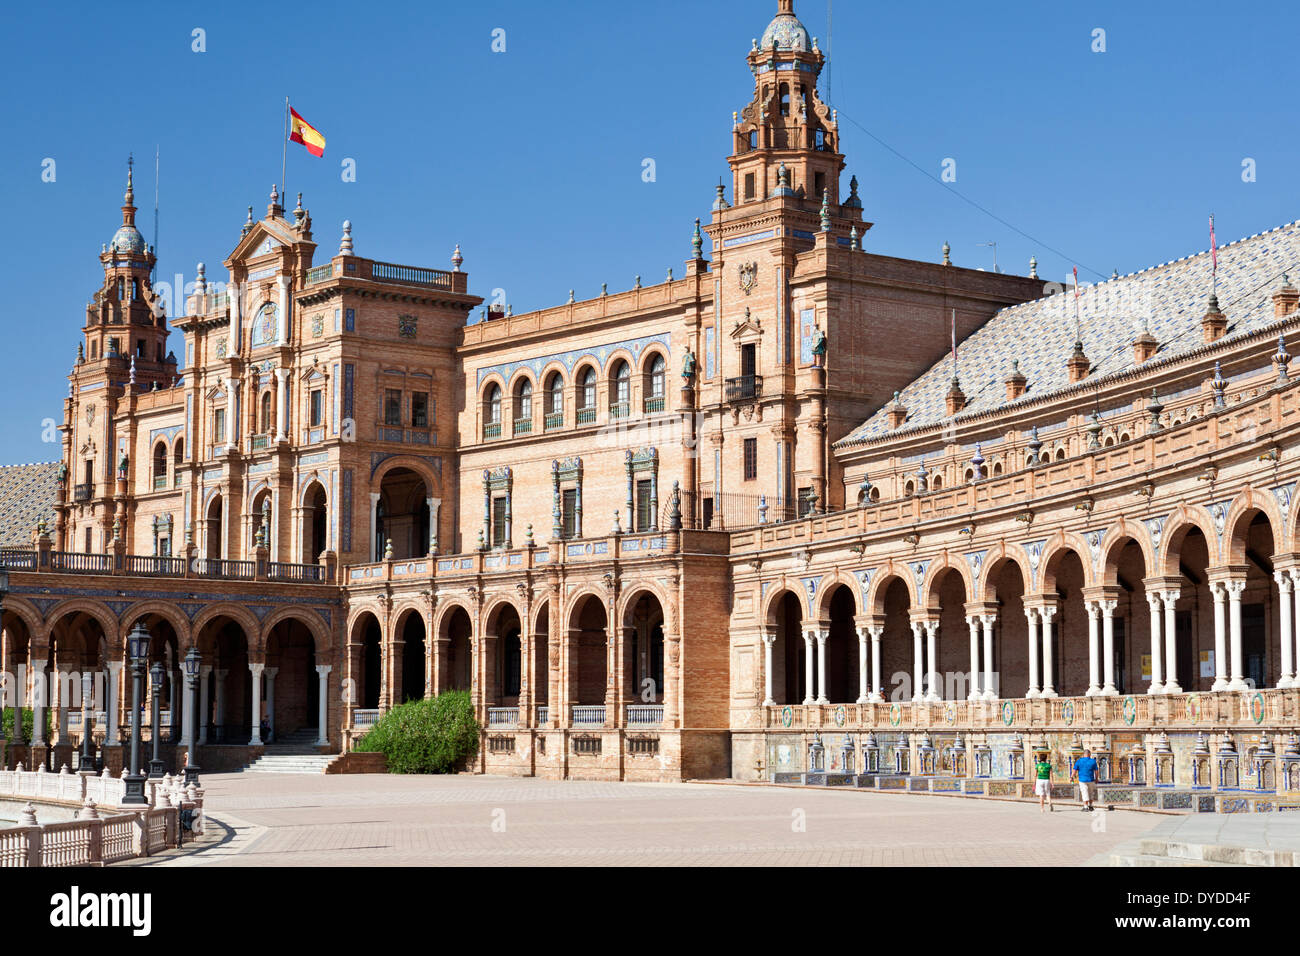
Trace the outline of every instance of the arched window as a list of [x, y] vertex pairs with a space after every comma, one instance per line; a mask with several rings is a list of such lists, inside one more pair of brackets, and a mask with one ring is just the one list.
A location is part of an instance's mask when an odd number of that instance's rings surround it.
[[1066, 450], [1063, 446], [1056, 451], [1055, 460], [1060, 461], [1065, 460], [1067, 456]]
[[943, 477], [937, 474], [932, 477], [930, 484], [930, 488], [935, 491], [940, 490], [943, 486]]
[[620, 360], [615, 366], [611, 378], [610, 411], [611, 417], [616, 418], [624, 417], [629, 413], [631, 373], [627, 361]]
[[596, 419], [596, 388], [597, 378], [595, 370], [588, 365], [579, 373], [579, 383], [577, 391], [577, 418], [578, 424], [594, 423]]
[[260, 402], [260, 431], [264, 434], [269, 434], [272, 430], [273, 426], [272, 411], [272, 393], [268, 390], [262, 394]]
[[167, 474], [167, 448], [164, 442], [159, 441], [154, 448], [153, 459], [153, 476], [155, 489], [165, 487]]
[[992, 474], [995, 476], [1000, 476], [1003, 471], [1002, 465], [1000, 462], [996, 462], [993, 467]]
[[564, 385], [562, 376], [557, 372], [551, 375], [546, 382], [545, 428], [557, 428], [563, 426], [563, 416], [564, 406], [563, 391]]
[[501, 433], [501, 401], [502, 395], [501, 388], [494, 382], [485, 393], [483, 410], [484, 432], [484, 438], [499, 437]]
[[647, 412], [660, 412], [665, 410], [666, 390], [666, 362], [662, 354], [655, 354], [652, 358], [649, 365], [646, 384], [646, 398], [645, 403]]
[[533, 387], [531, 381], [525, 379], [520, 382], [515, 391], [513, 409], [513, 417], [514, 421], [513, 430], [515, 434], [522, 434], [530, 432], [532, 428], [532, 399]]
[[905, 497], [912, 497], [914, 494], [914, 483], [910, 480], [905, 483], [904, 492]]
[[177, 438], [173, 448], [173, 467], [174, 483], [179, 484], [181, 477], [181, 469], [184, 459], [184, 436]]
[[782, 116], [787, 117], [790, 115], [790, 90], [788, 84], [782, 84], [780, 87], [780, 108]]

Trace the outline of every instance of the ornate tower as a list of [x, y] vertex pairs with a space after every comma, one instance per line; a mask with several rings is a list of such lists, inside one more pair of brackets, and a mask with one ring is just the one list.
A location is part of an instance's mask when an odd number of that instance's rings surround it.
[[149, 389], [155, 382], [169, 386], [175, 371], [175, 361], [166, 354], [167, 329], [164, 303], [152, 288], [150, 278], [156, 258], [136, 226], [132, 166], [129, 162], [121, 225], [101, 251], [100, 260], [104, 270], [104, 282], [88, 305], [83, 345], [74, 376], [79, 382], [88, 372], [115, 370], [114, 381], [126, 381], [133, 368], [137, 384]]
[[793, 0], [780, 0], [778, 12], [746, 58], [755, 82], [754, 99], [735, 118], [733, 129], [733, 155], [728, 158], [733, 174], [733, 194], [737, 205], [774, 196], [777, 189], [790, 190], [786, 194], [818, 207], [827, 191], [836, 207], [839, 203], [839, 176], [845, 165], [839, 150], [838, 125], [830, 109], [818, 98], [817, 83], [826, 58], [793, 12]]

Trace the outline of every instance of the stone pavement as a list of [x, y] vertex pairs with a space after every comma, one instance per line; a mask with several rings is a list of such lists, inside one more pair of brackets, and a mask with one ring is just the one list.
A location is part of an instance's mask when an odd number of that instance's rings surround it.
[[1128, 810], [1090, 815], [1068, 807], [1046, 815], [1028, 803], [957, 799], [938, 796], [733, 785], [604, 783], [481, 776], [423, 777], [224, 774], [203, 776], [205, 803], [214, 834], [197, 851], [174, 853], [147, 862], [152, 866], [629, 865], [1073, 866], [1148, 832], [1161, 818]]

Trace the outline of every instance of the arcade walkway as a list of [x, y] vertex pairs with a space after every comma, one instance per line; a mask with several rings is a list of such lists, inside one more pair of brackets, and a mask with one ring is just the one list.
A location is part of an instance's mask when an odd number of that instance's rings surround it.
[[227, 841], [195, 854], [154, 861], [153, 865], [321, 866], [424, 865], [810, 865], [903, 866], [908, 865], [1075, 866], [1147, 832], [1161, 820], [1153, 814], [1120, 811], [1098, 815], [1105, 831], [1093, 832], [1092, 816], [1069, 806], [1047, 816], [1030, 804], [924, 796], [693, 784], [590, 783], [502, 777], [278, 776], [236, 774], [204, 776], [208, 813], [227, 827]]

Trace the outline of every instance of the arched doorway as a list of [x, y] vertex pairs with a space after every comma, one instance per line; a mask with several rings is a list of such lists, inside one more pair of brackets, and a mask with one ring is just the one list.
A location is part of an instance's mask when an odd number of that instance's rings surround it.
[[310, 730], [310, 738], [319, 739], [319, 680], [315, 671], [317, 660], [315, 642], [310, 628], [296, 617], [278, 622], [273, 628], [266, 640], [266, 657], [267, 673], [265, 706], [272, 736], [267, 742], [279, 742], [292, 735]]
[[439, 691], [450, 690], [469, 691], [472, 687], [472, 622], [467, 612], [458, 606], [448, 613], [443, 625], [443, 637], [446, 656], [446, 661], [443, 667], [442, 686]]
[[380, 707], [383, 679], [382, 631], [379, 621], [373, 613], [363, 613], [354, 626], [354, 641], [361, 645], [360, 659], [361, 673], [354, 676], [358, 697], [357, 706], [362, 709], [372, 710]]
[[986, 571], [986, 601], [998, 604], [993, 657], [994, 690], [999, 698], [1024, 698], [1029, 688], [1028, 621], [1026, 617], [1024, 601], [1026, 584], [1021, 568], [1014, 560], [1003, 558], [993, 563]]
[[[1044, 592], [1057, 598], [1057, 612], [1053, 619], [1052, 664], [1051, 673], [1043, 677], [1051, 679], [1051, 685], [1059, 696], [1082, 696], [1088, 693], [1091, 677], [1089, 658], [1091, 626], [1087, 604], [1084, 598], [1085, 573], [1081, 557], [1071, 549], [1059, 550], [1049, 559], [1044, 571]], [[1098, 673], [1098, 691], [1104, 681], [1104, 674]], [[1103, 653], [1100, 635], [1098, 641], [1099, 653]], [[1098, 628], [1099, 636], [1102, 629], [1100, 622]]]
[[793, 592], [785, 591], [772, 607], [767, 625], [774, 634], [772, 653], [772, 669], [771, 682], [773, 702], [777, 704], [802, 704], [808, 696], [805, 677], [804, 644], [802, 633], [802, 606], [797, 596]]
[[857, 606], [852, 589], [845, 585], [841, 585], [832, 592], [828, 606], [829, 625], [825, 651], [827, 657], [825, 666], [826, 686], [824, 696], [832, 703], [856, 702], [859, 693], [858, 654], [858, 642], [855, 621]]
[[312, 482], [303, 496], [301, 520], [301, 562], [307, 564], [317, 564], [321, 555], [328, 547], [327, 529], [328, 523], [327, 499], [325, 491], [319, 482]]
[[914, 685], [913, 637], [910, 618], [911, 606], [911, 595], [905, 582], [897, 576], [893, 576], [882, 584], [876, 600], [876, 613], [884, 616], [881, 644], [881, 672], [878, 677], [884, 698], [888, 701], [903, 701], [912, 699], [922, 690]]
[[486, 667], [487, 673], [493, 676], [485, 689], [488, 705], [513, 706], [518, 704], [522, 680], [521, 625], [518, 613], [512, 605], [504, 604], [489, 617]]
[[628, 604], [624, 623], [626, 675], [624, 681], [624, 690], [630, 700], [643, 704], [657, 704], [663, 702], [664, 674], [664, 612], [658, 599], [653, 593], [645, 592]]
[[430, 517], [429, 498], [433, 495], [423, 477], [408, 468], [395, 468], [384, 475], [381, 483], [375, 523], [375, 559], [383, 559], [390, 541], [394, 559], [403, 559], [424, 556], [430, 553]]
[[426, 696], [425, 689], [427, 660], [425, 641], [426, 629], [424, 620], [420, 613], [411, 609], [404, 616], [399, 626], [402, 637], [402, 676], [401, 693], [403, 702], [422, 699]]
[[[208, 666], [206, 709], [200, 694], [200, 743], [223, 745], [244, 745], [251, 737], [252, 676], [249, 667], [249, 641], [239, 621], [220, 614], [202, 626], [197, 642], [204, 666]], [[123, 712], [129, 714], [129, 706]]]
[[603, 706], [606, 700], [608, 651], [607, 617], [604, 605], [600, 599], [593, 595], [582, 599], [572, 612], [570, 623], [572, 639], [575, 645], [571, 663], [577, 673], [570, 675], [571, 686], [575, 688], [573, 703], [585, 706]]
[[224, 553], [224, 500], [222, 494], [217, 494], [212, 497], [207, 507], [204, 532], [205, 538], [205, 556], [209, 559], [217, 560], [222, 558]]

